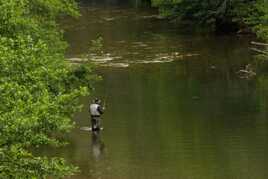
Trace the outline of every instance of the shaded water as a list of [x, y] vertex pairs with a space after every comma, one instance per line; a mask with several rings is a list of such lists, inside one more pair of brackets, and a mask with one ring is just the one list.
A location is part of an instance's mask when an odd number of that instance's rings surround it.
[[267, 110], [268, 79], [262, 76], [250, 80], [240, 79], [235, 72], [252, 62], [251, 54], [248, 48], [251, 40], [249, 37], [229, 36], [198, 35], [190, 32], [189, 28], [183, 28], [163, 21], [156, 16], [154, 10], [137, 9], [117, 6], [109, 7], [89, 6], [82, 8], [82, 16], [78, 21], [66, 20], [65, 25], [67, 39], [71, 45], [67, 56], [76, 57], [86, 52], [89, 41], [100, 35], [104, 38], [104, 50], [111, 59], [105, 65], [97, 68], [98, 73], [103, 76], [103, 80], [98, 85], [94, 94], [106, 100], [107, 108], [103, 121], [104, 130], [98, 136], [78, 129], [82, 126], [89, 126], [89, 121], [87, 109], [89, 98], [84, 98], [85, 109], [74, 117], [78, 127], [72, 132], [70, 138], [71, 144], [66, 148], [50, 151], [50, 153], [65, 157], [69, 161], [80, 167], [81, 173], [71, 178], [80, 179], [150, 179], [266, 179], [268, 175], [268, 158], [266, 154], [268, 150], [268, 127]]

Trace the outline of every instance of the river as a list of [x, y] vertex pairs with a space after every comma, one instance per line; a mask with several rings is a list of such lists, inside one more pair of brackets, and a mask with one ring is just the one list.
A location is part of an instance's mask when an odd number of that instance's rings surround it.
[[223, 179], [268, 179], [268, 172], [266, 168], [268, 164], [268, 127], [267, 108], [266, 104], [268, 99], [268, 78], [263, 75], [250, 79], [242, 79], [236, 72], [254, 61], [249, 49], [252, 38], [248, 36], [228, 35], [217, 36], [212, 34], [196, 33], [189, 27], [183, 27], [166, 21], [157, 16], [157, 11], [153, 9], [135, 8], [133, 4], [125, 4], [121, 6], [116, 3], [108, 4], [102, 3], [84, 3], [81, 9], [82, 16], [78, 19], [64, 19], [64, 26], [66, 30], [65, 37], [70, 44], [67, 56], [72, 57], [77, 57], [87, 52], [89, 42], [99, 36], [103, 37], [103, 50], [107, 58], [105, 62], [97, 64], [97, 72], [104, 78], [97, 85], [93, 96], [99, 96], [107, 102], [107, 108], [102, 123], [105, 129], [97, 136], [79, 129], [83, 126], [89, 126], [88, 108], [89, 98], [81, 99], [85, 106], [82, 112], [75, 116], [76, 127], [70, 135], [70, 145], [63, 148], [50, 150], [51, 154], [63, 157], [74, 164], [80, 167], [81, 172], [70, 178], [77, 179]]

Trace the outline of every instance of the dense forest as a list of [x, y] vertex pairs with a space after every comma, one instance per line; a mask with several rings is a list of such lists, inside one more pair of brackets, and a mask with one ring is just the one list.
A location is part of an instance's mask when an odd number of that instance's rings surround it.
[[159, 8], [161, 14], [168, 17], [172, 19], [177, 19], [180, 21], [187, 21], [192, 23], [190, 24], [197, 24], [204, 27], [204, 26], [212, 28], [216, 31], [227, 32], [231, 32], [246, 33], [253, 32], [257, 33], [259, 37], [266, 38], [268, 37], [268, 2], [265, 0], [217, 0], [213, 1], [209, 0], [152, 0], [152, 5]]

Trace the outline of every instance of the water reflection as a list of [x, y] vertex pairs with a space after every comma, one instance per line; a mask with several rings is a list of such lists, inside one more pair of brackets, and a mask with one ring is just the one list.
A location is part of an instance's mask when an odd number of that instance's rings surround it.
[[102, 158], [104, 153], [105, 145], [101, 138], [101, 132], [99, 131], [93, 131], [92, 134], [91, 149], [93, 158], [97, 161], [98, 161]]

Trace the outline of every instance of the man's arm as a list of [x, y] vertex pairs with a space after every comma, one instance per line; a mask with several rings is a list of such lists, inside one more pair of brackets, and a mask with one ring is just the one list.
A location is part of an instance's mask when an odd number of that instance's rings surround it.
[[103, 114], [104, 113], [104, 109], [100, 104], [97, 109], [100, 114]]

